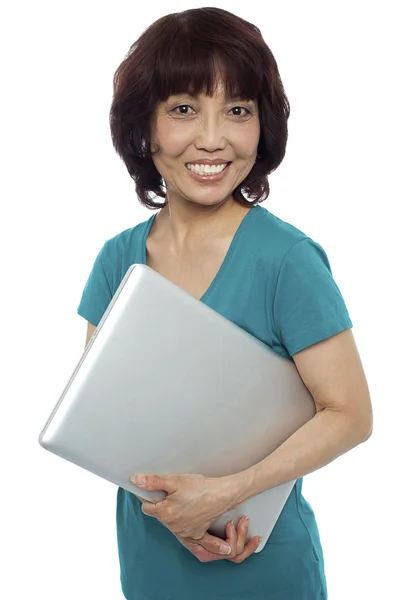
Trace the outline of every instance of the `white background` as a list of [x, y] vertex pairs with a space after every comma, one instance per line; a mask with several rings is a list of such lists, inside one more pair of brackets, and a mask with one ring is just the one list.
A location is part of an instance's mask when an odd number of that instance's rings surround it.
[[[115, 530], [116, 487], [42, 450], [36, 438], [83, 352], [87, 325], [75, 312], [96, 254], [105, 240], [149, 217], [152, 213], [139, 205], [131, 178], [111, 145], [108, 120], [113, 74], [132, 43], [146, 27], [161, 15], [203, 5], [195, 2], [168, 2], [161, 6], [144, 2], [71, 0], [67, 2], [11, 2], [1, 17], [1, 286], [1, 509], [0, 514], [1, 562], [0, 597], [8, 600], [121, 599]], [[394, 598], [397, 591], [398, 500], [393, 488], [398, 470], [397, 421], [398, 261], [397, 187], [398, 140], [397, 23], [394, 18], [395, 2], [309, 2], [235, 1], [216, 3], [258, 25], [275, 56], [292, 109], [286, 158], [270, 179], [271, 194], [264, 207], [303, 230], [325, 248], [354, 324], [353, 332], [365, 367], [373, 401], [375, 425], [372, 439], [304, 480], [304, 494], [316, 512], [324, 550], [330, 600]]]

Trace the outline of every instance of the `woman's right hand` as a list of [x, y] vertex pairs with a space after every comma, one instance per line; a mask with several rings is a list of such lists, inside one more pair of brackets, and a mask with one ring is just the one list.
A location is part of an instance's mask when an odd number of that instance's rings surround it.
[[[229, 560], [235, 563], [240, 563], [254, 553], [259, 545], [261, 540], [260, 536], [255, 536], [245, 545], [248, 529], [249, 519], [242, 517], [237, 526], [237, 530], [231, 521], [226, 528], [226, 541], [230, 546], [232, 550], [229, 555], [216, 554], [210, 550], [214, 545], [214, 538], [205, 533], [204, 537], [208, 536], [211, 540], [210, 544], [208, 540], [191, 540], [174, 533], [175, 536], [185, 548], [189, 550], [195, 557], [202, 562], [209, 562], [217, 560]], [[143, 503], [145, 500], [139, 496], [135, 496]]]
[[246, 540], [249, 520], [244, 517], [238, 522], [237, 530], [232, 522], [227, 525], [226, 532], [227, 537], [226, 540], [229, 544], [232, 550], [229, 556], [225, 556], [214, 553], [208, 550], [201, 545], [201, 540], [190, 541], [190, 538], [185, 538], [178, 535], [174, 534], [184, 547], [185, 547], [197, 558], [202, 562], [209, 562], [217, 560], [228, 560], [235, 563], [241, 563], [255, 552], [262, 539], [258, 536], [253, 537], [246, 546]]

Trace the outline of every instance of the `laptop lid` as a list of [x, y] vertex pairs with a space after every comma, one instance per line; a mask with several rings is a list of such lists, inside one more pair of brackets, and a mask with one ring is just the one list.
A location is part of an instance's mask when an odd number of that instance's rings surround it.
[[[123, 279], [40, 435], [39, 442], [47, 450], [147, 500], [158, 501], [164, 497], [164, 492], [150, 492], [137, 488], [128, 478], [136, 473], [199, 473], [214, 477], [237, 473], [262, 460], [315, 414], [315, 405], [294, 364], [147, 266], [132, 264]], [[294, 485], [293, 481], [264, 492], [221, 517], [210, 530], [223, 537], [229, 519], [236, 523], [243, 514], [250, 517], [248, 536], [261, 535], [262, 542], [257, 551], [263, 548]]]

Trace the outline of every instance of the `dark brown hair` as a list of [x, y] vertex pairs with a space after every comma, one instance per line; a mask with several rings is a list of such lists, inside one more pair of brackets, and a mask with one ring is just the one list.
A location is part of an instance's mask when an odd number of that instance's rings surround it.
[[[115, 73], [113, 81], [113, 97], [110, 113], [110, 124], [112, 141], [116, 151], [120, 155], [136, 185], [136, 190], [140, 203], [152, 209], [159, 209], [167, 202], [161, 176], [153, 163], [150, 145], [150, 122], [158, 103], [167, 100], [168, 96], [185, 93], [196, 96], [202, 93], [213, 95], [219, 75], [223, 78], [226, 96], [259, 101], [260, 137], [257, 160], [248, 176], [233, 192], [234, 199], [241, 204], [249, 205], [243, 192], [252, 200], [251, 205], [265, 200], [270, 193], [268, 175], [277, 168], [284, 158], [288, 134], [287, 123], [290, 112], [290, 106], [283, 87], [275, 59], [256, 26], [229, 12], [218, 8], [198, 8], [168, 15], [161, 18], [148, 27], [133, 45]], [[155, 197], [165, 198], [165, 202], [161, 204], [154, 202]]]

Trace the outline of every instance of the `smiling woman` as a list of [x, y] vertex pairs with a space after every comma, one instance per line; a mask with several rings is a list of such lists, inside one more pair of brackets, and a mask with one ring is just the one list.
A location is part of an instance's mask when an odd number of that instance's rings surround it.
[[260, 134], [260, 128], [257, 104], [256, 100], [251, 101], [239, 100], [232, 101], [225, 97], [225, 84], [220, 74], [218, 84], [211, 97], [201, 93], [195, 98], [184, 95], [175, 95], [157, 105], [151, 123], [151, 143], [159, 149], [152, 155], [154, 165], [168, 185], [168, 199], [173, 194], [176, 202], [178, 198], [188, 202], [212, 205], [231, 196], [252, 170], [255, 163]]
[[[352, 322], [323, 248], [306, 234], [259, 205], [270, 193], [268, 175], [279, 166], [285, 154], [290, 109], [274, 58], [257, 27], [222, 9], [204, 8], [168, 15], [153, 23], [132, 46], [114, 75], [114, 95], [110, 112], [112, 141], [135, 183], [138, 200], [150, 209], [159, 209], [151, 218], [108, 239], [96, 258], [77, 312], [88, 321], [88, 338], [98, 324], [132, 263], [146, 264], [292, 362], [315, 400], [317, 415], [269, 456], [247, 471], [216, 479], [199, 474], [143, 474], [142, 489], [162, 489], [167, 498], [153, 506], [123, 489], [118, 490], [117, 527], [122, 589], [127, 600], [325, 600], [327, 596], [322, 548], [315, 516], [302, 494], [302, 477], [326, 464], [367, 439], [373, 424], [367, 384], [351, 331]], [[297, 481], [262, 552], [254, 554], [260, 538], [246, 539], [248, 525], [244, 518], [236, 527], [229, 523], [224, 540], [210, 535], [208, 530], [217, 517], [257, 494], [287, 481]], [[171, 376], [179, 377], [179, 356]], [[230, 435], [220, 425], [220, 435]], [[251, 380], [241, 384], [250, 389]], [[154, 378], [158, 367], [154, 360]]]
[[[290, 108], [272, 52], [265, 43], [257, 27], [221, 9], [210, 8], [193, 10], [163, 17], [147, 29], [132, 46], [114, 75], [114, 96], [110, 112], [111, 133], [114, 146], [135, 182], [138, 199], [149, 208], [160, 208], [168, 202], [167, 194], [162, 182], [162, 153], [169, 162], [173, 156], [180, 159], [180, 165], [205, 158], [233, 162], [225, 176], [214, 181], [223, 181], [224, 189], [231, 188], [230, 193], [239, 204], [248, 207], [267, 198], [269, 191], [268, 175], [278, 167], [284, 157], [288, 133], [287, 124]], [[213, 191], [196, 189], [196, 193], [207, 195]], [[154, 197], [165, 198], [165, 203], [155, 202]], [[168, 139], [172, 148], [164, 147]], [[183, 145], [192, 142], [192, 148]], [[233, 145], [228, 147], [230, 137]], [[251, 202], [247, 202], [244, 192]]]

